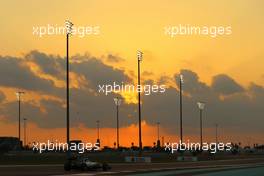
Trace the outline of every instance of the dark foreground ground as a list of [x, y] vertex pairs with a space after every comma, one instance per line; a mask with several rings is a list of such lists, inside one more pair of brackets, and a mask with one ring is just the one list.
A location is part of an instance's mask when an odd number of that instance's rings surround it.
[[122, 175], [155, 176], [160, 176], [164, 175], [168, 176], [179, 175], [183, 175], [185, 176], [190, 175], [219, 176], [219, 174], [225, 176], [237, 175], [241, 176], [245, 175], [252, 176], [264, 176], [264, 157], [258, 157], [256, 158], [241, 158], [237, 159], [217, 160], [204, 161], [190, 162], [177, 162], [155, 163], [144, 164], [140, 163], [111, 163], [112, 168], [109, 172], [95, 171], [88, 171], [84, 172], [80, 171], [76, 171], [64, 172], [62, 164], [39, 164], [13, 165], [0, 165], [0, 176], [28, 176], [61, 175], [88, 175]]
[[[66, 153], [58, 153], [54, 152], [48, 153], [34, 153], [31, 151], [16, 151], [18, 152], [0, 153], [0, 165], [24, 165], [47, 164], [63, 164], [66, 159]], [[121, 152], [114, 151], [110, 152], [96, 152], [80, 154], [79, 155], [87, 157], [91, 160], [99, 162], [118, 163], [123, 163], [126, 156], [137, 156], [140, 154], [136, 152]], [[264, 152], [252, 153], [241, 153], [235, 155], [231, 153], [223, 153], [219, 152], [216, 154], [211, 154], [207, 152], [204, 152], [196, 155], [199, 161], [223, 160], [243, 159], [254, 158], [264, 158]], [[164, 163], [177, 162], [177, 158], [182, 155], [178, 153], [173, 154], [164, 152], [143, 152], [141, 156], [151, 157], [152, 162], [157, 163]], [[184, 156], [192, 157], [192, 153], [184, 153]]]

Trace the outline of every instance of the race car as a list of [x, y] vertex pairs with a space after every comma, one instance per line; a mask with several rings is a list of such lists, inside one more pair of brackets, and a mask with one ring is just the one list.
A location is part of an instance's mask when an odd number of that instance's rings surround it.
[[83, 171], [91, 171], [91, 170], [95, 171], [99, 169], [102, 169], [104, 171], [110, 170], [111, 168], [107, 163], [103, 163], [95, 162], [90, 161], [88, 158], [74, 158], [76, 159], [71, 159], [65, 162], [64, 166], [64, 170], [69, 171], [72, 169], [79, 169]]

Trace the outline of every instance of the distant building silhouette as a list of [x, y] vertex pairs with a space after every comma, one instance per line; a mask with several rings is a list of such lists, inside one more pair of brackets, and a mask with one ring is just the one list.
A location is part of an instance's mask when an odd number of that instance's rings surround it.
[[21, 141], [19, 141], [19, 138], [15, 137], [0, 137], [0, 150], [1, 152], [5, 152], [13, 150], [18, 150], [20, 149], [22, 145]]

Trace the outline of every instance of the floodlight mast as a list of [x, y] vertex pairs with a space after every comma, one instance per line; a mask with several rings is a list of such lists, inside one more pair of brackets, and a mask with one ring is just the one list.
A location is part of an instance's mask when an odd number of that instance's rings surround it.
[[25, 148], [27, 145], [27, 141], [25, 140], [27, 140], [26, 129], [26, 124], [27, 118], [23, 118], [24, 122], [24, 144]]
[[18, 91], [17, 93], [16, 91], [16, 95], [18, 100], [18, 132], [19, 144], [21, 148], [20, 142], [21, 140], [21, 96], [26, 93], [22, 91]]
[[[142, 139], [141, 124], [141, 91], [138, 91], [138, 107], [139, 123], [139, 148], [141, 154], [142, 148]], [[138, 86], [140, 86], [140, 90], [141, 90], [140, 75], [140, 61], [141, 63], [143, 58], [143, 54], [142, 52], [138, 50], [137, 52], [138, 66]]]
[[157, 142], [156, 147], [159, 148], [161, 147], [160, 142], [160, 122], [156, 122], [157, 126]]
[[[69, 112], [69, 80], [69, 37], [72, 33], [72, 29], [73, 23], [71, 21], [67, 20], [65, 21], [66, 33], [66, 126], [67, 124], [66, 131], [66, 138], [68, 146], [69, 148], [70, 144], [70, 129]], [[69, 149], [68, 156], [69, 158], [70, 156], [70, 151]]]
[[202, 113], [205, 107], [205, 103], [203, 102], [197, 102], [198, 107], [200, 112], [200, 144], [202, 147], [203, 141], [203, 131], [202, 126], [203, 128], [202, 121]]
[[119, 97], [115, 97], [117, 98], [114, 98], [115, 106], [116, 104], [116, 114], [117, 126], [116, 124], [117, 132], [117, 149], [119, 149], [119, 107], [121, 104], [121, 99]]
[[157, 122], [157, 141], [161, 140], [160, 139], [160, 131], [159, 126], [160, 128], [160, 122]]
[[182, 108], [182, 86], [184, 82], [183, 80], [183, 76], [184, 75], [180, 74], [180, 78], [179, 82], [180, 88], [180, 142], [183, 143], [183, 123], [182, 120], [183, 122], [182, 117], [183, 119], [182, 115], [183, 117]]
[[99, 135], [100, 127], [100, 121], [98, 120], [96, 121], [97, 131], [97, 141], [100, 141], [100, 133]]

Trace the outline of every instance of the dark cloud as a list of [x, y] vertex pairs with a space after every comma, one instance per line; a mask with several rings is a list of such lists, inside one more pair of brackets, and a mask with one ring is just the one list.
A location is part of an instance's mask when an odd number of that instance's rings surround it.
[[[207, 85], [199, 80], [199, 78], [197, 74], [189, 70], [181, 70], [180, 74], [182, 74], [184, 79], [183, 88], [184, 95], [183, 96], [183, 116], [184, 132], [188, 134], [192, 133], [196, 134], [199, 127], [199, 111], [197, 105], [198, 100], [206, 102], [204, 113], [205, 119], [204, 126], [208, 128], [212, 127], [216, 122], [226, 129], [235, 129], [241, 132], [241, 133], [264, 132], [260, 124], [264, 122], [262, 116], [263, 112], [262, 108], [264, 101], [264, 87], [252, 83], [248, 90], [245, 89], [234, 81], [229, 81], [225, 82], [227, 87], [236, 87], [235, 91], [228, 91], [231, 92], [241, 92], [238, 94], [228, 94], [230, 95], [223, 100], [219, 95], [219, 91], [217, 91], [212, 87]], [[144, 96], [143, 107], [143, 113], [148, 122], [155, 124], [155, 122], [159, 121], [166, 126], [166, 130], [175, 134], [179, 131], [179, 91], [173, 88], [168, 88], [165, 93], [161, 95], [157, 94], [153, 94], [149, 96]], [[179, 85], [179, 73], [174, 76], [177, 85]], [[239, 129], [245, 129], [240, 131]]]
[[44, 73], [52, 75], [59, 78], [64, 79], [65, 75], [64, 71], [66, 66], [66, 64], [65, 59], [64, 59], [59, 56], [50, 55], [46, 55], [45, 53], [40, 52], [36, 50], [34, 50], [27, 54], [25, 57], [27, 61], [31, 61], [37, 64]]
[[[89, 86], [93, 86], [94, 89], [97, 85], [102, 84], [111, 84], [115, 81], [120, 83], [125, 82], [131, 82], [131, 78], [124, 73], [124, 70], [120, 69], [113, 68], [112, 66], [107, 65], [101, 61], [101, 59], [87, 55], [77, 55], [70, 58], [71, 63], [70, 64], [70, 71], [78, 74], [84, 76], [86, 80], [90, 83]], [[35, 62], [41, 69], [44, 73], [49, 74], [60, 79], [65, 80], [65, 73], [66, 63], [65, 59], [64, 59], [59, 56], [47, 55], [38, 51], [32, 51], [26, 55], [26, 60]]]
[[212, 88], [217, 92], [224, 95], [229, 95], [235, 93], [242, 92], [244, 90], [242, 86], [241, 86], [234, 80], [227, 75], [223, 74], [219, 74], [219, 75], [214, 76], [212, 82]]
[[[204, 126], [210, 128], [216, 123], [226, 129], [234, 129], [238, 132], [245, 134], [249, 134], [254, 132], [263, 133], [263, 126], [264, 120], [263, 116], [264, 90], [263, 86], [252, 83], [248, 88], [244, 88], [227, 75], [218, 75], [213, 78], [211, 86], [201, 81], [196, 73], [190, 70], [181, 70], [180, 73], [184, 76], [183, 91], [183, 116], [184, 134], [197, 134], [199, 127], [199, 111], [197, 107], [197, 101], [202, 101], [206, 102], [204, 113]], [[97, 58], [85, 55], [83, 56], [79, 55], [74, 58], [70, 68], [72, 72], [84, 77], [88, 84], [79, 88], [74, 88], [70, 90], [70, 106], [71, 124], [74, 128], [78, 123], [83, 123], [88, 127], [95, 127], [96, 120], [100, 120], [103, 127], [115, 127], [115, 107], [113, 99], [117, 94], [111, 94], [106, 96], [97, 92], [97, 88], [98, 84], [113, 84], [113, 81], [118, 82], [133, 83], [131, 76], [126, 75], [124, 69], [116, 69], [106, 64]], [[11, 57], [0, 57], [0, 86], [20, 88], [45, 92], [46, 94], [57, 95], [64, 99], [65, 89], [60, 89], [55, 87], [53, 82], [39, 77], [30, 71], [28, 67], [24, 66], [23, 62], [28, 61], [34, 62], [46, 73], [54, 76], [63, 80], [65, 69], [65, 60], [57, 56], [47, 55], [34, 50], [23, 59]], [[157, 93], [146, 96], [142, 95], [143, 102], [142, 107], [142, 119], [154, 125], [158, 120], [171, 134], [178, 134], [179, 130], [179, 93], [178, 88], [168, 87], [165, 93]], [[61, 101], [49, 100], [41, 100], [39, 105], [33, 102], [23, 103], [22, 108], [23, 116], [29, 117], [41, 127], [46, 128], [65, 127], [65, 109], [64, 105]], [[138, 117], [136, 104], [127, 104], [123, 102], [120, 108], [120, 118], [121, 126], [126, 126], [137, 122]], [[13, 121], [17, 121], [17, 102], [10, 102], [1, 104], [1, 113], [6, 116], [7, 120]], [[148, 79], [144, 81], [148, 84], [174, 82], [175, 85], [179, 86], [179, 74], [175, 74], [173, 78], [168, 76], [162, 76], [156, 80]], [[228, 95], [223, 97], [220, 95]]]
[[124, 59], [118, 56], [110, 54], [108, 54], [107, 57], [107, 61], [110, 62], [116, 63], [124, 61]]
[[[125, 83], [132, 82], [132, 79], [124, 73], [124, 70], [114, 68], [103, 63], [100, 59], [86, 55], [82, 56], [78, 55], [71, 58], [73, 61], [70, 65], [71, 72], [75, 72], [77, 75], [84, 76], [85, 79], [89, 84], [77, 89], [70, 89], [71, 108], [70, 112], [72, 121], [75, 126], [78, 122], [82, 122], [90, 127], [94, 127], [95, 123], [95, 119], [100, 119], [105, 126], [113, 126], [111, 118], [115, 116], [114, 107], [113, 94], [107, 96], [97, 93], [99, 84], [103, 85], [112, 84], [114, 81], [118, 83]], [[38, 51], [32, 51], [23, 58], [1, 57], [0, 59], [1, 75], [10, 75], [7, 77], [2, 76], [0, 83], [1, 86], [12, 87], [22, 89], [42, 92], [49, 95], [57, 96], [63, 99], [65, 98], [65, 88], [56, 88], [51, 80], [43, 79], [34, 74], [24, 63], [29, 62], [33, 62], [45, 73], [62, 80], [63, 82], [65, 75], [65, 59], [58, 56], [47, 55]], [[46, 128], [65, 127], [65, 110], [64, 105], [61, 101], [47, 100], [40, 100], [40, 105], [36, 106], [34, 102], [22, 104], [23, 110], [23, 114], [26, 116], [33, 117], [32, 121], [36, 122], [40, 127]], [[10, 102], [3, 105], [1, 108], [8, 121], [17, 121], [17, 111], [13, 111], [17, 109], [17, 102]], [[134, 106], [129, 106], [125, 104], [122, 106], [127, 107], [125, 111], [132, 115], [134, 111]], [[124, 120], [122, 124], [128, 125], [128, 122], [135, 123], [130, 117], [130, 121]]]
[[251, 83], [249, 87], [249, 90], [256, 95], [264, 96], [264, 88], [261, 86], [254, 83]]
[[182, 83], [183, 92], [188, 94], [192, 96], [194, 100], [195, 99], [205, 99], [204, 101], [211, 99], [215, 97], [214, 92], [212, 92], [211, 88], [204, 83], [200, 81], [198, 75], [194, 72], [190, 70], [183, 70], [185, 69], [181, 70], [179, 74], [175, 74], [174, 77], [179, 90], [180, 73], [182, 76], [183, 74], [183, 85]]
[[145, 85], [153, 85], [154, 84], [154, 80], [150, 79], [146, 79], [148, 80], [145, 80], [140, 84]]
[[170, 77], [165, 75], [162, 75], [157, 82], [159, 83], [157, 84], [164, 85], [162, 84], [167, 84], [171, 82], [174, 82], [173, 78]]
[[81, 75], [83, 75], [93, 88], [98, 87], [98, 85], [104, 85], [108, 84], [112, 85], [114, 81], [120, 84], [123, 82], [126, 83], [133, 81], [130, 77], [126, 75], [124, 70], [114, 68], [105, 64], [100, 60], [96, 58], [88, 58], [90, 59], [80, 57], [80, 60], [84, 60], [81, 62], [76, 62], [71, 64], [71, 70]]
[[[65, 115], [65, 109], [61, 103], [57, 101], [51, 100], [41, 100], [39, 105], [37, 105], [33, 102], [23, 102], [22, 100], [21, 107], [21, 116], [22, 118], [26, 118], [31, 122], [35, 122], [39, 127], [44, 128], [58, 128], [65, 127], [66, 122]], [[17, 121], [18, 117], [18, 103], [16, 102], [9, 102], [1, 106], [1, 112], [5, 113], [5, 118], [6, 121], [10, 121], [12, 122]]]
[[55, 87], [53, 82], [50, 80], [44, 79], [39, 77], [32, 72], [31, 72], [29, 68], [22, 63], [26, 61], [20, 58], [10, 57], [9, 56], [3, 57], [0, 56], [0, 85], [3, 86], [16, 88], [21, 89], [25, 89], [34, 91], [54, 93], [57, 94], [59, 93], [59, 89]]

